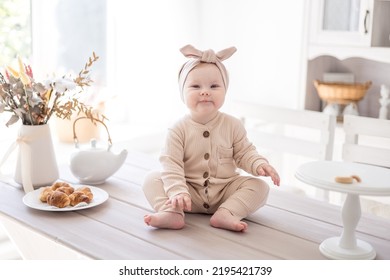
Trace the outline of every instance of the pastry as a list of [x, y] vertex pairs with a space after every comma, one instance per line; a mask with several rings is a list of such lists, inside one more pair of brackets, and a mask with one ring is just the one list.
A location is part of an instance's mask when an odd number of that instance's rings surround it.
[[360, 177], [356, 175], [354, 175], [347, 177], [343, 177], [339, 176], [335, 177], [335, 181], [339, 183], [348, 184], [352, 184], [354, 181], [355, 179], [357, 182], [361, 182], [361, 181]]
[[65, 182], [56, 182], [51, 186], [52, 190], [57, 190], [58, 188], [65, 187], [71, 187], [70, 184], [69, 184]]
[[89, 203], [90, 201], [89, 197], [83, 192], [80, 191], [76, 191], [69, 195], [70, 203], [71, 206], [74, 206], [82, 202]]
[[56, 191], [60, 191], [63, 192], [68, 195], [72, 194], [74, 192], [74, 188], [73, 187], [69, 185], [70, 186], [62, 186], [56, 189]]
[[47, 202], [47, 198], [49, 194], [53, 192], [53, 191], [51, 187], [52, 186], [50, 186], [42, 188], [42, 190], [40, 194], [40, 200], [43, 202]]
[[58, 207], [63, 208], [69, 206], [74, 206], [82, 202], [89, 204], [93, 198], [93, 194], [91, 190], [88, 186], [82, 186], [75, 190], [73, 186], [68, 183], [64, 182], [54, 182], [51, 186], [45, 187], [41, 191], [39, 199], [43, 202], [45, 202], [49, 205]]
[[79, 188], [75, 191], [80, 191], [84, 193], [84, 194], [88, 196], [90, 202], [91, 200], [92, 202], [93, 196], [93, 194], [90, 188], [86, 186], [84, 186]]
[[63, 208], [69, 206], [70, 204], [70, 199], [68, 195], [63, 192], [59, 191], [53, 191], [53, 192], [48, 194], [47, 199], [47, 203], [52, 206], [55, 206], [59, 208]]

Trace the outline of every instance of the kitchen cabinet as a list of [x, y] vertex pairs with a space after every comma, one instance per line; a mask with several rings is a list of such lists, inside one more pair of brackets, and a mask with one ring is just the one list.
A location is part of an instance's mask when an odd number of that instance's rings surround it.
[[329, 55], [342, 60], [353, 57], [366, 59], [381, 62], [390, 63], [390, 0], [312, 0], [307, 2], [308, 32], [308, 39], [307, 58], [311, 60], [322, 55]]
[[325, 105], [319, 98], [313, 83], [314, 79], [322, 80], [324, 73], [352, 73], [356, 82], [372, 81], [372, 85], [364, 98], [358, 105], [360, 115], [370, 117], [378, 117], [380, 92], [381, 84], [390, 85], [390, 37], [390, 0], [312, 0], [307, 2], [307, 21], [306, 54], [303, 65], [304, 108], [321, 112]]
[[341, 46], [347, 46], [390, 47], [390, 1], [382, 0], [315, 0], [311, 2], [311, 12], [312, 18], [310, 34], [310, 43], [315, 44], [321, 44]]

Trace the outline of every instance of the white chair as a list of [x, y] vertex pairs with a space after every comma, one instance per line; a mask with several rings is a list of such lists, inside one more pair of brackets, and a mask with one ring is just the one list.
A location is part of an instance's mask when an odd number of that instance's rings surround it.
[[[342, 149], [342, 160], [346, 161], [362, 163], [390, 168], [390, 120], [381, 119], [358, 116], [346, 115], [344, 118], [344, 122], [343, 126], [345, 134], [345, 140]], [[360, 201], [361, 207], [363, 212], [367, 212], [390, 219], [390, 197], [385, 197], [361, 196]]]
[[346, 135], [345, 142], [343, 146], [342, 157], [343, 160], [348, 161], [364, 163], [386, 167], [390, 167], [390, 120], [371, 118], [358, 116], [346, 115], [344, 118], [344, 122], [343, 126]]
[[[390, 168], [390, 120], [381, 119], [358, 116], [346, 115], [344, 118], [344, 122], [343, 126], [345, 133], [345, 141], [342, 148], [342, 160], [347, 161], [362, 163]], [[390, 219], [390, 197], [385, 197], [361, 196], [360, 200], [362, 211], [385, 217]]]
[[[307, 193], [314, 192], [312, 195], [319, 198], [327, 200], [328, 193], [323, 191], [319, 191], [310, 186], [303, 186], [303, 183], [297, 181], [294, 175], [297, 167], [304, 162], [315, 160], [331, 160], [333, 153], [333, 145], [336, 122], [336, 117], [319, 112], [304, 110], [300, 110], [243, 102], [232, 102], [230, 113], [240, 118], [244, 121], [248, 134], [249, 139], [254, 143], [260, 153], [267, 157], [272, 165], [277, 169], [281, 176], [281, 184], [289, 186], [288, 189]], [[299, 186], [294, 188], [290, 186]]]

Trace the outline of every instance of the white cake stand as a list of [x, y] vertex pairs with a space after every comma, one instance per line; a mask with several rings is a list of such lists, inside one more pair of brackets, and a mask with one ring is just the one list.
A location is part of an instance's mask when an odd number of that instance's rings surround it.
[[[360, 195], [375, 196], [390, 196], [390, 169], [364, 164], [348, 162], [324, 161], [308, 162], [299, 167], [296, 173], [296, 177], [303, 182], [322, 189], [346, 193], [346, 199], [342, 208], [342, 213], [343, 231], [340, 237], [332, 237], [322, 242], [319, 248], [322, 254], [331, 259], [374, 259], [376, 255], [374, 248], [368, 243], [356, 238], [356, 228], [359, 222], [361, 216]], [[360, 183], [356, 182], [348, 184], [337, 183], [334, 178], [338, 176], [347, 177], [352, 175], [358, 175], [361, 179]]]

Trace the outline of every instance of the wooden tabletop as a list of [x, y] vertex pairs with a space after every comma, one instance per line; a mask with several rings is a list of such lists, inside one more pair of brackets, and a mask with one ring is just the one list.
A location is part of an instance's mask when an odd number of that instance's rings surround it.
[[[341, 234], [342, 227], [340, 207], [288, 192], [288, 186], [273, 187], [266, 205], [248, 218], [249, 230], [243, 234], [210, 227], [209, 222], [210, 215], [186, 214], [186, 227], [181, 230], [168, 230], [156, 229], [146, 226], [143, 221], [143, 215], [153, 211], [145, 198], [141, 188], [144, 176], [151, 170], [160, 168], [156, 158], [136, 152], [129, 152], [126, 163], [110, 178], [104, 184], [96, 186], [107, 191], [110, 197], [105, 203], [89, 209], [67, 212], [50, 212], [33, 209], [24, 205], [22, 201], [24, 194], [22, 188], [11, 183], [0, 182], [0, 215], [17, 223], [26, 233], [33, 232], [43, 236], [48, 242], [52, 242], [75, 251], [88, 258], [112, 260], [127, 259], [248, 259], [326, 259], [319, 251], [319, 245], [324, 239]], [[369, 214], [363, 214], [357, 229], [357, 237], [370, 243], [376, 250], [378, 259], [390, 259], [390, 220]], [[75, 184], [79, 183], [70, 172], [69, 166], [60, 166], [60, 179]], [[45, 255], [38, 258], [54, 259], [62, 257], [50, 251]], [[30, 244], [31, 258], [35, 258], [33, 253], [40, 250], [39, 245]]]

